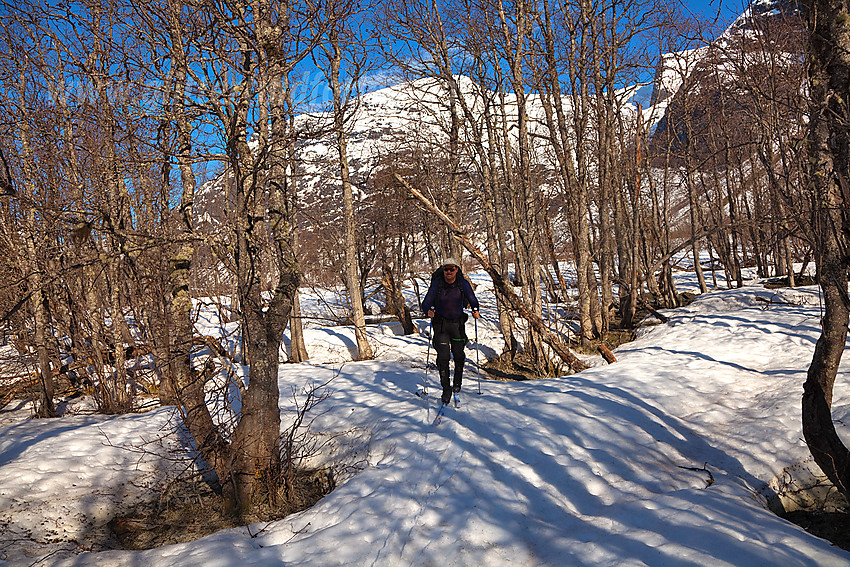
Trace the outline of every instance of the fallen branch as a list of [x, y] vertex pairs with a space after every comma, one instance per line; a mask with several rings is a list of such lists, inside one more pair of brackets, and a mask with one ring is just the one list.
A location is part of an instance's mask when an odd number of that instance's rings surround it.
[[803, 304], [802, 300], [799, 302], [787, 301], [779, 299], [774, 299], [775, 295], [769, 299], [760, 296], [756, 296], [755, 299], [757, 302], [761, 302], [766, 304], [763, 308], [763, 310], [769, 310], [771, 305], [786, 305], [799, 306]]
[[[669, 318], [659, 312], [655, 309], [644, 299], [638, 295], [636, 297], [638, 303], [648, 310], [648, 311], [663, 323], [667, 323], [669, 320]], [[623, 287], [630, 292], [630, 286], [620, 278], [615, 278], [615, 280], [618, 284]]]
[[647, 302], [643, 298], [638, 298], [638, 302], [644, 306], [649, 312], [663, 323], [667, 323], [670, 319], [656, 310]]
[[705, 480], [706, 484], [706, 488], [714, 484], [715, 480], [712, 473], [707, 468], [707, 461], [702, 468], [696, 467], [679, 466], [679, 468], [686, 470], [698, 472], [704, 472], [708, 474], [708, 478], [709, 479]]
[[611, 350], [604, 344], [600, 343], [597, 348], [598, 351], [609, 364], [616, 362], [617, 360], [615, 356]]
[[27, 375], [20, 377], [15, 381], [7, 385], [0, 386], [0, 410], [7, 405], [14, 399], [24, 393], [37, 388], [40, 383], [40, 376], [36, 375]]
[[396, 179], [430, 211], [436, 215], [447, 227], [454, 238], [476, 258], [491, 278], [495, 287], [499, 290], [510, 305], [512, 309], [529, 322], [532, 327], [540, 334], [542, 338], [569, 367], [574, 373], [590, 368], [574, 355], [560, 337], [551, 331], [542, 319], [534, 313], [529, 305], [513, 292], [497, 269], [493, 266], [481, 251], [470, 241], [465, 232], [461, 229], [444, 213], [421, 193], [395, 172]]

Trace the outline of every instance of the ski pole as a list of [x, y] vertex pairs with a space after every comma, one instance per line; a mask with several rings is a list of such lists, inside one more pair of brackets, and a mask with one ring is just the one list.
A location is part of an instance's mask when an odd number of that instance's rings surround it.
[[478, 395], [482, 395], [481, 386], [481, 371], [479, 361], [479, 355], [480, 345], [478, 339], [477, 318], [474, 318], [475, 337], [476, 349], [476, 363], [478, 386]]

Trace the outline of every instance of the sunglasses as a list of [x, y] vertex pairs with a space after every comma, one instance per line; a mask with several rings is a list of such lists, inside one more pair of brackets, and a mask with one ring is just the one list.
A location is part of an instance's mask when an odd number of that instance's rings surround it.
[[454, 272], [458, 270], [458, 268], [453, 266], [449, 267], [445, 267], [443, 268], [445, 272]]

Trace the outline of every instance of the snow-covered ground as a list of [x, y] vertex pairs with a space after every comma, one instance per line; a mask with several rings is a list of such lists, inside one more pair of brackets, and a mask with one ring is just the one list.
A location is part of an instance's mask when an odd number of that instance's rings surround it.
[[[811, 464], [799, 425], [802, 385], [818, 333], [820, 310], [816, 288], [769, 290], [755, 284], [739, 290], [712, 291], [687, 307], [669, 311], [670, 322], [643, 329], [638, 339], [615, 350], [618, 361], [563, 378], [523, 382], [481, 381], [472, 369], [467, 374], [461, 408], [450, 408], [440, 426], [431, 426], [437, 406], [435, 371], [427, 373], [432, 395], [423, 399], [413, 395], [426, 377], [427, 339], [420, 335], [402, 337], [396, 324], [370, 328], [379, 356], [375, 361], [350, 363], [348, 353], [354, 343], [351, 329], [311, 327], [306, 335], [314, 363], [280, 366], [281, 406], [285, 422], [293, 403], [289, 392], [331, 379], [329, 396], [312, 426], [333, 451], [324, 457], [358, 465], [358, 472], [341, 475], [339, 486], [312, 508], [276, 522], [223, 531], [196, 541], [145, 551], [84, 551], [110, 516], [142, 495], [142, 486], [170, 473], [168, 464], [157, 456], [179, 447], [170, 407], [128, 416], [72, 415], [53, 420], [27, 420], [27, 410], [14, 403], [0, 414], [0, 554], [8, 565], [186, 566], [249, 565], [517, 566], [850, 565], [850, 554], [775, 516], [767, 501]], [[836, 384], [835, 419], [844, 439], [850, 408], [846, 362]], [[478, 329], [482, 344], [499, 348], [491, 295], [480, 285], [485, 312]]]

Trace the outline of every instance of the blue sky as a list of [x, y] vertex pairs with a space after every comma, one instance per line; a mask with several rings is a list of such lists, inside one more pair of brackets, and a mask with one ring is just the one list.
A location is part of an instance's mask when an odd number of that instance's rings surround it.
[[[684, 14], [691, 14], [696, 17], [710, 20], [719, 16], [718, 21], [712, 26], [715, 34], [720, 32], [739, 15], [745, 10], [752, 0], [670, 0], [671, 5], [677, 5]], [[308, 60], [301, 67], [303, 74], [295, 98], [303, 97], [311, 101], [306, 107], [315, 109], [320, 108], [330, 102], [330, 94], [327, 88], [325, 79], [321, 71], [314, 66], [312, 60]], [[368, 72], [360, 81], [361, 92], [367, 92], [395, 82], [391, 72], [385, 69]], [[647, 78], [651, 78], [652, 70], [647, 70]]]
[[745, 7], [749, 5], [749, 0], [676, 0], [681, 6], [695, 14], [702, 14], [706, 16], [712, 16], [720, 10], [721, 18], [728, 19], [733, 19], [742, 13]]

